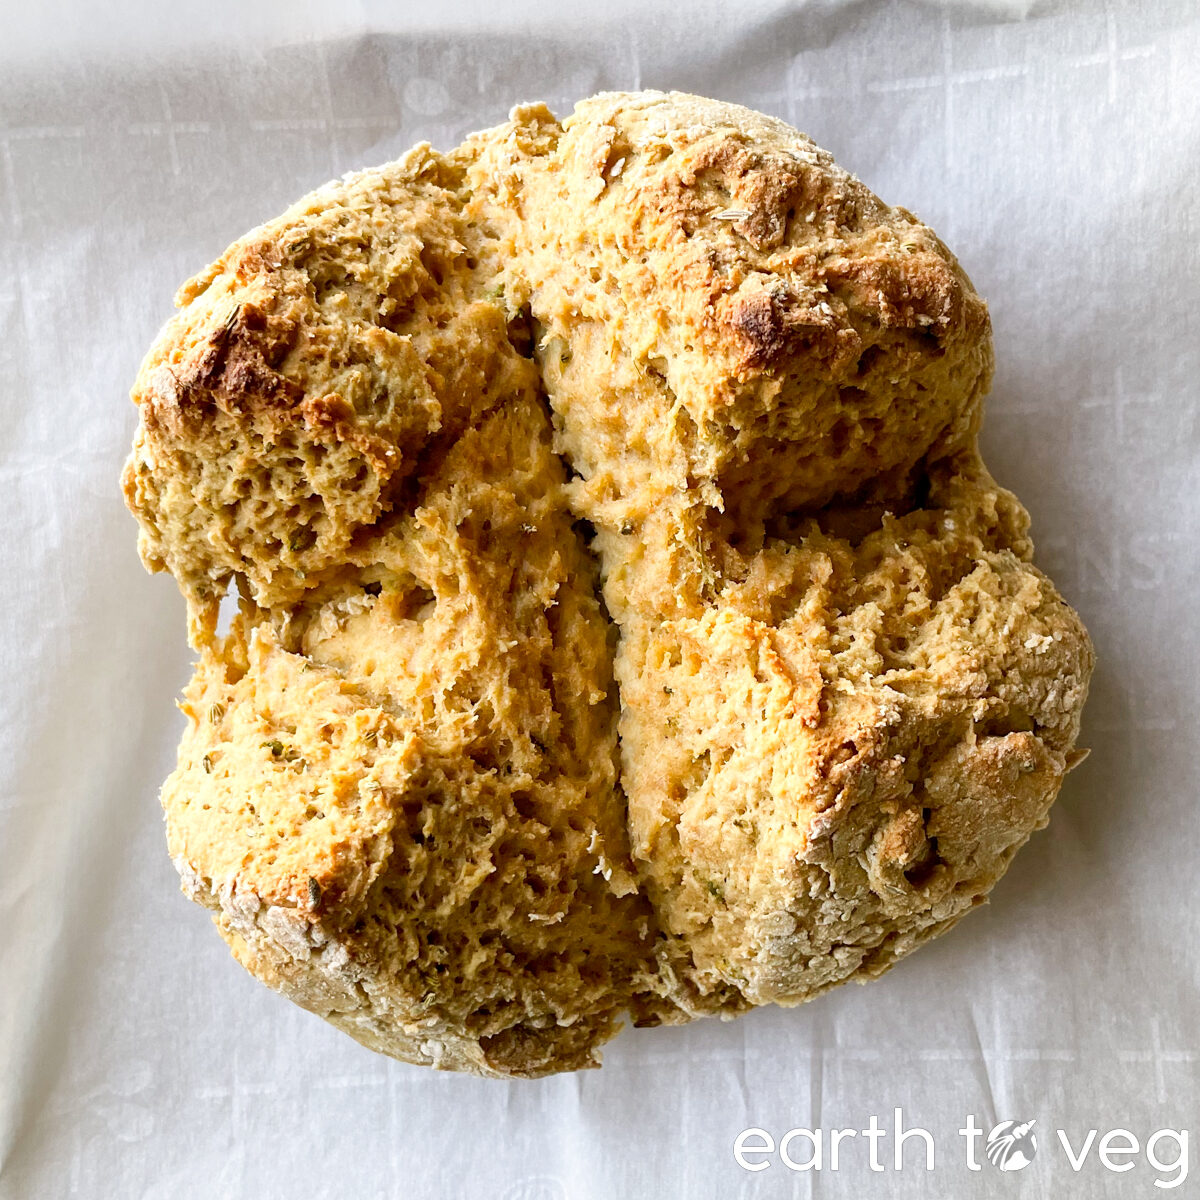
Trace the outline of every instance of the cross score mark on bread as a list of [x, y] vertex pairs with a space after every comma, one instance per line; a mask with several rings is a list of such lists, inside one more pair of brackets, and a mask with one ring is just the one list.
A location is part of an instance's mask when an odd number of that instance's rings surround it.
[[[326, 186], [239, 241], [177, 297], [181, 310], [149, 351], [133, 391], [142, 416], [123, 481], [148, 568], [172, 572], [185, 594], [198, 665], [182, 704], [189, 723], [163, 797], [170, 849], [189, 894], [209, 907], [238, 959], [257, 976], [373, 1048], [406, 1060], [491, 1075], [533, 1076], [590, 1065], [625, 1013], [642, 1025], [800, 1002], [841, 981], [873, 976], [979, 904], [1047, 812], [1071, 763], [1093, 657], [1082, 623], [1032, 562], [1025, 510], [987, 474], [975, 444], [992, 363], [988, 312], [948, 249], [907, 211], [888, 207], [790, 126], [741, 108], [674, 92], [597, 95], [562, 123], [535, 105], [445, 155], [420, 145], [399, 161]], [[240, 602], [228, 633], [218, 633], [218, 604], [233, 584]]]

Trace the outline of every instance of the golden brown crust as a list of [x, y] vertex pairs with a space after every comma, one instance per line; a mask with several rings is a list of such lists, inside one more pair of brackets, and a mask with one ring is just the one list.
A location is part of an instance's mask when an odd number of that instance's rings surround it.
[[[560, 124], [544, 106], [528, 106], [445, 157], [421, 146], [397, 163], [327, 186], [241, 241], [179, 294], [182, 310], [150, 351], [133, 393], [143, 415], [124, 482], [148, 567], [172, 570], [188, 598], [200, 662], [183, 704], [190, 723], [163, 795], [171, 850], [189, 893], [210, 907], [235, 954], [256, 975], [372, 1047], [406, 1060], [486, 1074], [529, 1076], [590, 1065], [626, 1011], [642, 1025], [803, 1000], [841, 981], [872, 976], [978, 904], [1046, 814], [1070, 765], [1093, 658], [1086, 631], [1032, 562], [1024, 509], [989, 477], [974, 444], [992, 365], [988, 312], [951, 254], [911, 213], [889, 208], [800, 133], [748, 110], [678, 93], [598, 95]], [[216, 635], [217, 600], [232, 581], [242, 600], [229, 634]]]

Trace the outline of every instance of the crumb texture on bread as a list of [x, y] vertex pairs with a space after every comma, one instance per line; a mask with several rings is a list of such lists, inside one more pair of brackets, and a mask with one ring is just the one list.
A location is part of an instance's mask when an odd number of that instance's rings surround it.
[[[123, 481], [148, 569], [171, 571], [186, 597], [198, 665], [182, 706], [189, 723], [163, 797], [169, 846], [189, 894], [208, 907], [238, 960], [258, 977], [371, 1047], [408, 1061], [496, 1076], [534, 1076], [591, 1065], [626, 1013], [641, 1025], [803, 1001], [838, 982], [873, 977], [981, 902], [1048, 811], [1070, 766], [1094, 656], [1085, 629], [1033, 560], [1025, 510], [988, 475], [976, 443], [993, 361], [988, 311], [952, 254], [913, 214], [886, 205], [799, 132], [750, 110], [693, 96], [650, 92], [593, 96], [562, 122], [536, 104], [444, 155], [420, 145], [399, 161], [325, 186], [241, 240], [179, 293], [180, 311], [149, 351], [132, 393], [142, 415]], [[227, 632], [218, 632], [218, 606], [232, 587], [239, 606]]]

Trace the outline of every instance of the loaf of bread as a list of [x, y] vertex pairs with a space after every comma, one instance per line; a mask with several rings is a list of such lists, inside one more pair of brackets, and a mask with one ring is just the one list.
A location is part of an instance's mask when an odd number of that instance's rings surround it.
[[[180, 310], [149, 351], [133, 391], [141, 418], [123, 482], [147, 568], [172, 572], [186, 597], [197, 671], [185, 694], [186, 734], [162, 795], [169, 847], [188, 894], [205, 905], [246, 969], [370, 1047], [408, 1061], [496, 1076], [534, 1076], [591, 1065], [624, 1016], [642, 1026], [802, 1001], [837, 983], [874, 976], [980, 903], [1048, 811], [1071, 764], [1094, 654], [1080, 621], [1032, 562], [1025, 510], [990, 478], [975, 445], [993, 361], [987, 310], [947, 247], [909, 212], [888, 207], [795, 129], [746, 109], [689, 95], [653, 93], [597, 95], [562, 123], [538, 104], [444, 155], [422, 144], [397, 162], [331, 183], [240, 240], [178, 294]], [[225, 629], [218, 609], [233, 585], [238, 609]]]

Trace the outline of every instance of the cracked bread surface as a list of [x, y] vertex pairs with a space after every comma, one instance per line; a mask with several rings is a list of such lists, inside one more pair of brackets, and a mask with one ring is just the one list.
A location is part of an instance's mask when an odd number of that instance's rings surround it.
[[[235, 956], [257, 976], [372, 1047], [406, 1060], [486, 1074], [531, 1076], [589, 1065], [626, 1012], [644, 1025], [802, 1001], [843, 980], [872, 977], [979, 903], [1047, 813], [1075, 751], [1093, 652], [1080, 620], [1033, 564], [1025, 510], [989, 476], [975, 445], [992, 362], [988, 312], [948, 249], [907, 211], [889, 208], [796, 130], [743, 108], [678, 93], [594, 96], [561, 123], [536, 104], [444, 155], [421, 145], [397, 162], [324, 187], [239, 242], [179, 294], [182, 309], [149, 352], [133, 392], [142, 416], [123, 482], [148, 568], [171, 570], [185, 593], [199, 665], [184, 699], [189, 725], [163, 796], [169, 844], [188, 893], [210, 907]], [[217, 633], [218, 603], [232, 584], [240, 599], [229, 633]]]

